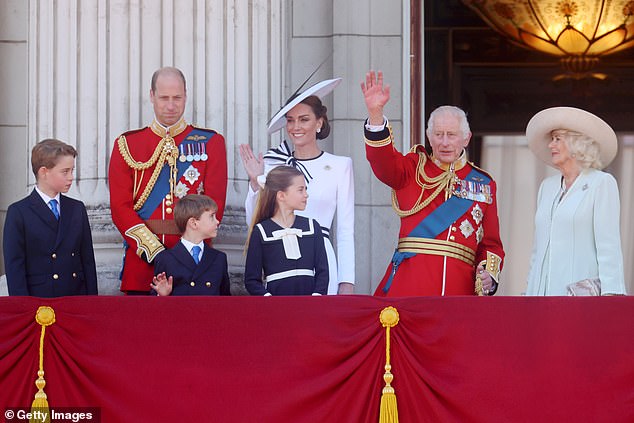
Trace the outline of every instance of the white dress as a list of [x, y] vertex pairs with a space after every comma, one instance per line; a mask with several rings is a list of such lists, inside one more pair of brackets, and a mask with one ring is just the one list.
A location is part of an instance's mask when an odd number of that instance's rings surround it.
[[[304, 160], [296, 159], [291, 155], [288, 145], [284, 142], [277, 148], [269, 151], [264, 157], [265, 175], [273, 168], [279, 165], [286, 164], [294, 166], [304, 173], [307, 181], [308, 200], [306, 209], [295, 214], [315, 219], [323, 228], [330, 229], [336, 212], [337, 216], [336, 238], [338, 261], [331, 240], [332, 234], [324, 238], [328, 261], [330, 275], [329, 279], [328, 294], [337, 294], [339, 282], [355, 283], [354, 213], [354, 188], [352, 162], [351, 158], [323, 152], [316, 158]], [[245, 203], [247, 225], [251, 222], [258, 195], [250, 186]]]
[[561, 175], [556, 175], [545, 179], [540, 186], [535, 222], [535, 237], [528, 278], [527, 295], [543, 296], [547, 295], [567, 295], [566, 288], [568, 284], [589, 278], [600, 278], [602, 294], [626, 294], [625, 290], [619, 221], [620, 207], [619, 195], [616, 181], [610, 174], [594, 169], [583, 170], [562, 198]]

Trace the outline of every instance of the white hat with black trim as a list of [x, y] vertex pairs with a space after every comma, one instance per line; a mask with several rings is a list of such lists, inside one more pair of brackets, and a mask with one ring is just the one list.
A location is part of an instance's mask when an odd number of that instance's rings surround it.
[[301, 93], [290, 98], [287, 102], [270, 120], [268, 126], [268, 133], [271, 134], [283, 128], [286, 123], [285, 115], [294, 107], [310, 96], [315, 95], [321, 99], [335, 89], [343, 79], [341, 78], [336, 78], [334, 79], [324, 80], [310, 87]]

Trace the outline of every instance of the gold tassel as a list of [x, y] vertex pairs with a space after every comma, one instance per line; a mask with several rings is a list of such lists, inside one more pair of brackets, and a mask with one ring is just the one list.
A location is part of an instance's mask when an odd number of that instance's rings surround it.
[[43, 423], [51, 423], [48, 401], [44, 389], [46, 382], [44, 378], [43, 359], [44, 347], [45, 327], [52, 325], [55, 321], [55, 314], [53, 308], [46, 306], [40, 306], [37, 311], [35, 319], [41, 326], [41, 331], [39, 349], [39, 369], [37, 373], [38, 377], [35, 383], [38, 390], [33, 401], [31, 409], [31, 416], [30, 423], [40, 422]]
[[476, 274], [475, 291], [476, 295], [479, 296], [484, 296], [484, 292], [482, 279], [480, 274]]
[[382, 391], [380, 406], [379, 423], [398, 423], [398, 412], [395, 391], [391, 384], [393, 380], [393, 374], [391, 373], [390, 354], [390, 329], [398, 324], [399, 320], [399, 314], [395, 307], [390, 306], [383, 309], [380, 315], [380, 321], [382, 326], [386, 328], [386, 358], [385, 373], [383, 377], [386, 384]]

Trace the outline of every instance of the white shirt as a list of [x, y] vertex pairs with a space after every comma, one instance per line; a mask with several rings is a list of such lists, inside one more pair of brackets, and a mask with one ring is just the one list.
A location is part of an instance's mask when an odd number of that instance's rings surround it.
[[203, 253], [204, 249], [204, 241], [199, 242], [201, 243], [195, 244], [181, 237], [181, 240], [180, 240], [190, 254], [191, 256], [192, 252], [191, 252], [193, 247], [196, 246], [200, 247], [200, 251], [198, 255], [198, 259], [199, 263], [202, 258]]
[[40, 196], [48, 207], [50, 208], [49, 204], [50, 200], [55, 199], [57, 202], [58, 212], [61, 217], [61, 208], [60, 197], [60, 193], [57, 193], [55, 197], [50, 197], [42, 191], [36, 185], [35, 188], [36, 191]]

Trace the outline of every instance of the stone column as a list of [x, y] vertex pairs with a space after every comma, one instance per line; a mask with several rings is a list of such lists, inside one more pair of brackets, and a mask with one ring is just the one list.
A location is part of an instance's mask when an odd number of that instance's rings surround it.
[[[185, 73], [188, 86], [187, 120], [216, 130], [226, 136], [229, 176], [226, 216], [216, 245], [229, 254], [230, 265], [238, 275], [243, 266], [242, 248], [246, 234], [243, 205], [247, 184], [237, 151], [239, 143], [250, 143], [259, 151], [269, 144], [265, 129], [268, 118], [278, 107], [283, 76], [283, 24], [286, 2], [258, 0], [248, 2], [219, 0], [59, 0], [55, 2], [30, 0], [28, 11], [28, 152], [37, 141], [47, 137], [55, 137], [76, 146], [79, 153], [76, 170], [76, 182], [68, 194], [83, 201], [89, 210], [99, 271], [101, 293], [117, 293], [117, 280], [122, 255], [121, 238], [110, 218], [107, 174], [109, 158], [115, 138], [124, 131], [145, 126], [154, 118], [149, 96], [151, 74], [161, 66], [177, 66]], [[29, 187], [35, 183], [31, 174], [28, 180]]]

